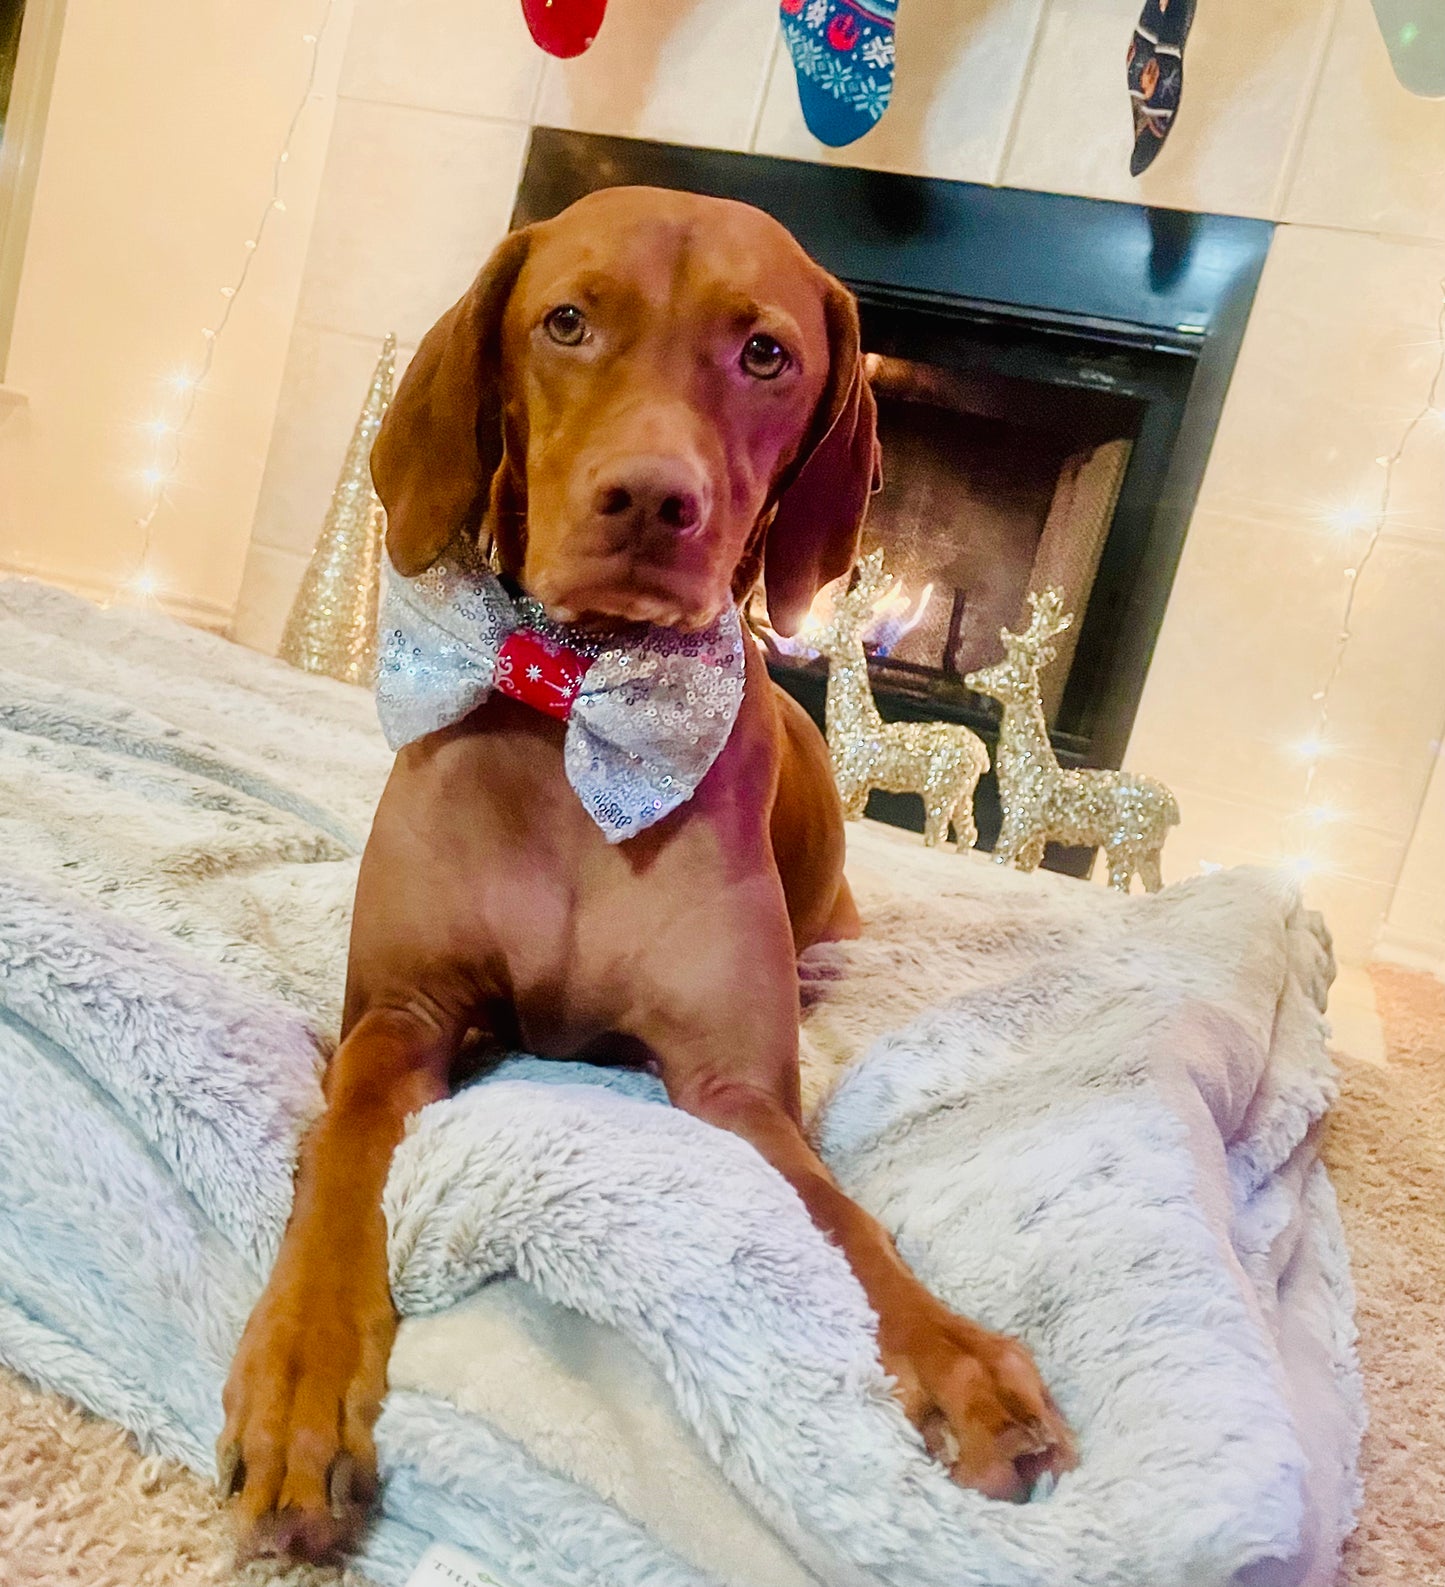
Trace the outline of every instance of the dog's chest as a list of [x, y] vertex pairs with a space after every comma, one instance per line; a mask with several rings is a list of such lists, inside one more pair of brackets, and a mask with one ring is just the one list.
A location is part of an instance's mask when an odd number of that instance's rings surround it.
[[[674, 972], [682, 922], [694, 919], [698, 899], [716, 896], [723, 886], [723, 845], [706, 792], [652, 829], [622, 843], [609, 843], [566, 782], [560, 731], [534, 713], [489, 712], [408, 769], [407, 818], [425, 825], [434, 929], [469, 968], [482, 998], [515, 1024], [514, 1037], [541, 1055], [568, 1055], [608, 1031], [626, 1027]], [[706, 961], [708, 943], [688, 929], [694, 959]]]

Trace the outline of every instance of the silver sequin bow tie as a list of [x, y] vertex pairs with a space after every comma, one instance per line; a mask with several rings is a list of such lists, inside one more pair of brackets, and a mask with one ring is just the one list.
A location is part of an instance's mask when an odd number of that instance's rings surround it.
[[690, 798], [728, 740], [744, 694], [744, 649], [739, 615], [731, 605], [709, 630], [688, 634], [658, 627], [639, 627], [620, 643], [549, 622], [535, 601], [513, 599], [474, 550], [460, 542], [420, 577], [404, 579], [388, 563], [380, 615], [376, 696], [381, 725], [393, 750], [461, 719], [498, 690], [567, 722], [564, 761], [567, 779], [609, 842], [620, 842], [658, 821]]

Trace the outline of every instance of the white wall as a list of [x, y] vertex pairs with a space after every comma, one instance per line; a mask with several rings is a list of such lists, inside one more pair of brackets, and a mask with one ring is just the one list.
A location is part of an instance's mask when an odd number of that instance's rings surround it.
[[[5, 385], [24, 400], [0, 410], [0, 565], [105, 598], [134, 570], [141, 545], [135, 523], [147, 500], [141, 476], [157, 446], [142, 425], [176, 408], [165, 377], [201, 361], [203, 327], [214, 324], [224, 306], [220, 288], [237, 277], [271, 186], [272, 166], [305, 85], [311, 51], [303, 40], [326, 16], [326, 1], [68, 0], [20, 282]], [[350, 0], [333, 0], [314, 99], [301, 118], [284, 178], [285, 212], [274, 213], [200, 399], [173, 490], [156, 521], [154, 568], [167, 606], [196, 620], [226, 625], [235, 606], [292, 326], [334, 106], [334, 87], [350, 22]]]
[[1381, 936], [1380, 955], [1405, 964], [1428, 968], [1445, 978], [1445, 752], [1437, 757]]
[[1361, 583], [1356, 631], [1335, 707], [1341, 752], [1325, 766], [1318, 789], [1346, 818], [1316, 831], [1300, 827], [1304, 767], [1288, 748], [1308, 732], [1357, 548], [1325, 526], [1324, 515], [1376, 485], [1376, 457], [1392, 448], [1428, 386], [1445, 258], [1445, 103], [1414, 100], [1395, 82], [1367, 0], [1208, 0], [1188, 48], [1185, 107], [1165, 152], [1139, 182], [1126, 174], [1131, 132], [1122, 65], [1139, 0], [909, 0], [900, 10], [896, 99], [875, 132], [845, 151], [823, 151], [805, 132], [773, 0], [613, 0], [596, 46], [575, 63], [546, 62], [527, 38], [514, 0], [358, 0], [330, 155], [234, 632], [248, 643], [271, 649], [317, 528], [382, 335], [394, 328], [406, 350], [456, 294], [506, 225], [529, 125], [541, 123], [1281, 220], [1133, 736], [1128, 762], [1176, 785], [1185, 817], [1165, 853], [1166, 874], [1314, 849], [1323, 867], [1310, 885], [1348, 957], [1368, 950], [1394, 893], [1445, 715], [1445, 426], [1423, 430], [1402, 469], [1391, 526]]

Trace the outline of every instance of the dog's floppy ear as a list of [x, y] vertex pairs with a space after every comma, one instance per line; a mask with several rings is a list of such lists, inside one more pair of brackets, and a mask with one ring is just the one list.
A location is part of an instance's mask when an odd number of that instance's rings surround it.
[[764, 584], [769, 622], [781, 635], [792, 636], [800, 625], [816, 592], [854, 565], [869, 495], [881, 485], [875, 402], [863, 368], [857, 307], [851, 292], [830, 278], [824, 303], [830, 348], [830, 375], [815, 416], [812, 439], [791, 469], [767, 532], [763, 558]]
[[504, 455], [499, 335], [503, 312], [528, 250], [526, 230], [511, 233], [495, 250], [466, 294], [426, 334], [406, 370], [384, 418], [371, 453], [372, 479], [387, 516], [386, 545], [392, 563], [403, 576], [413, 576], [432, 564], [461, 530], [480, 521], [486, 509], [491, 483]]

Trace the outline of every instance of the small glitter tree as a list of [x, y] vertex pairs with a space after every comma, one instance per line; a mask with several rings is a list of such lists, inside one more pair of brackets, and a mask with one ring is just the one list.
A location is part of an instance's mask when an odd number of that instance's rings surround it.
[[372, 487], [369, 463], [371, 449], [392, 395], [396, 345], [394, 335], [387, 334], [316, 544], [291, 609], [277, 654], [300, 669], [367, 686], [372, 684], [376, 658], [376, 623], [381, 571], [384, 510]]

